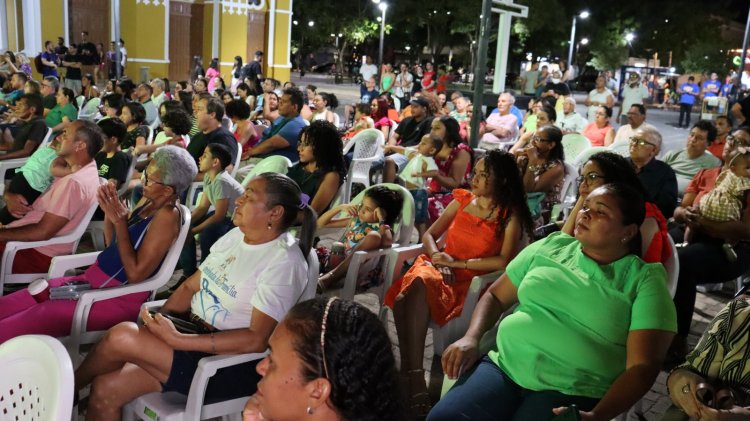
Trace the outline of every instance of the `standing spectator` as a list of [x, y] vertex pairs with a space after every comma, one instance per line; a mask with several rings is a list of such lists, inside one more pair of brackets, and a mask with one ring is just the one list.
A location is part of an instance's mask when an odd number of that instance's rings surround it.
[[105, 53], [103, 49], [103, 43], [98, 43], [96, 51], [96, 59], [98, 64], [95, 66], [94, 81], [96, 85], [101, 81], [106, 81], [106, 58]]
[[41, 54], [41, 58], [42, 68], [36, 70], [41, 72], [44, 77], [51, 76], [60, 78], [57, 70], [58, 64], [58, 55], [53, 51], [52, 47], [53, 45], [51, 41], [45, 41], [45, 50]]
[[219, 66], [219, 58], [213, 58], [210, 63], [207, 71], [204, 78], [208, 80], [207, 88], [209, 93], [213, 94], [217, 87], [218, 80], [221, 76]]
[[385, 63], [383, 72], [380, 79], [380, 94], [388, 93], [392, 93], [396, 79], [396, 76], [393, 72], [393, 68], [391, 63]]
[[440, 94], [445, 94], [447, 87], [449, 77], [447, 69], [445, 65], [442, 64], [438, 66], [437, 80], [437, 84], [436, 91]]
[[[690, 124], [691, 114], [692, 108], [695, 103], [695, 98], [700, 94], [700, 87], [694, 82], [695, 80], [693, 76], [689, 76], [688, 81], [679, 87], [678, 92], [680, 95], [680, 111], [678, 125], [679, 128], [687, 128]], [[683, 127], [683, 119], [685, 123]]]
[[58, 37], [57, 40], [57, 44], [54, 48], [54, 51], [56, 54], [61, 56], [67, 54], [68, 50], [68, 48], [65, 44], [65, 39], [62, 37]]
[[202, 60], [201, 56], [193, 56], [193, 69], [191, 73], [191, 79], [194, 83], [205, 76], [205, 71], [202, 64]]
[[97, 48], [95, 44], [89, 41], [88, 36], [89, 35], [87, 31], [82, 31], [81, 36], [81, 42], [78, 47], [78, 54], [80, 55], [81, 71], [87, 74], [93, 74], [97, 71], [95, 67], [99, 64], [100, 60], [97, 53]]
[[372, 78], [373, 79], [378, 76], [378, 71], [377, 66], [373, 64], [372, 57], [368, 56], [365, 59], [365, 63], [360, 68], [359, 72], [362, 77], [363, 84], [364, 83]]
[[546, 86], [550, 81], [551, 77], [547, 65], [541, 66], [541, 71], [535, 84], [535, 97], [540, 97], [544, 91]]
[[255, 89], [250, 95], [257, 95], [262, 93], [257, 90], [257, 88], [265, 78], [263, 74], [261, 65], [264, 53], [259, 50], [255, 52], [254, 59], [243, 67], [240, 76], [243, 81], [249, 79], [254, 83]]
[[126, 67], [127, 59], [128, 54], [125, 45], [125, 41], [121, 38], [120, 37], [119, 44], [120, 62], [119, 64], [121, 68], [121, 74], [124, 75]]
[[710, 74], [710, 79], [703, 82], [702, 89], [702, 94], [703, 98], [714, 97], [718, 96], [720, 92], [722, 85], [718, 78], [718, 76], [715, 72]]
[[511, 94], [506, 92], [499, 95], [497, 105], [498, 113], [492, 113], [487, 119], [487, 124], [485, 127], [485, 133], [482, 137], [478, 147], [488, 150], [500, 148], [502, 143], [508, 143], [514, 140], [518, 133], [518, 128], [517, 117], [510, 112], [511, 107], [514, 103], [515, 99]]
[[422, 92], [422, 85], [421, 83], [423, 79], [423, 71], [422, 67], [419, 63], [415, 63], [413, 72], [414, 80], [413, 87], [411, 93], [413, 97], [417, 92]]
[[702, 169], [707, 169], [721, 166], [721, 160], [710, 153], [706, 152], [708, 145], [715, 140], [717, 132], [713, 124], [707, 120], [700, 120], [692, 127], [687, 140], [687, 148], [679, 150], [673, 150], [669, 152], [663, 157], [663, 161], [672, 167], [677, 176], [678, 186], [678, 191], [683, 192], [696, 174]]
[[614, 78], [613, 77], [612, 71], [607, 70], [605, 74], [605, 78], [606, 82], [605, 84], [606, 88], [610, 90], [615, 96], [617, 96], [618, 90], [618, 81]]
[[395, 86], [395, 95], [401, 103], [403, 108], [409, 101], [414, 84], [413, 75], [409, 72], [407, 63], [400, 63], [400, 71], [396, 79]]
[[231, 77], [230, 90], [233, 94], [236, 93], [236, 89], [239, 84], [243, 81], [242, 74], [242, 70], [243, 66], [242, 57], [240, 56], [235, 56], [234, 60], [234, 64], [231, 73]]
[[67, 54], [64, 55], [62, 59], [62, 66], [66, 67], [66, 71], [63, 86], [64, 86], [72, 90], [76, 96], [81, 92], [82, 88], [81, 84], [83, 63], [83, 56], [78, 53], [78, 48], [75, 44], [71, 44]]
[[593, 123], [596, 119], [596, 114], [599, 107], [604, 106], [611, 108], [613, 108], [615, 100], [613, 92], [606, 87], [606, 79], [604, 75], [599, 75], [596, 80], [596, 86], [594, 90], [590, 91], [585, 103], [588, 108], [588, 122]]
[[526, 71], [522, 72], [521, 77], [524, 95], [530, 96], [534, 97], [536, 92], [536, 84], [539, 77], [538, 62], [533, 62], [531, 65], [531, 70]]
[[436, 74], [434, 70], [433, 64], [430, 62], [425, 62], [425, 70], [423, 74], [423, 77], [421, 82], [422, 90], [426, 92], [434, 92], [436, 88], [437, 81], [436, 80]]
[[623, 118], [623, 111], [628, 112], [634, 104], [643, 105], [643, 100], [649, 98], [648, 90], [647, 86], [643, 85], [637, 72], [631, 72], [629, 76], [628, 82], [623, 88], [622, 92], [623, 98], [617, 119], [619, 124], [624, 125], [628, 123], [628, 117]]

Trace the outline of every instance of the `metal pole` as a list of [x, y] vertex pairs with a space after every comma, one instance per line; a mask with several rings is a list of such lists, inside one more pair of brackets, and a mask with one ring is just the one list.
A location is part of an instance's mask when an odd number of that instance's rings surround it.
[[[479, 142], [478, 133], [479, 135], [479, 126], [481, 119], [482, 108], [484, 89], [484, 75], [486, 71], [486, 65], [489, 37], [492, 0], [482, 0], [482, 17], [480, 27], [479, 43], [478, 48], [476, 66], [474, 70], [473, 112], [471, 124], [470, 144], [472, 148], [476, 148]], [[504, 75], [495, 75], [495, 77], [504, 77]]]
[[115, 39], [115, 62], [116, 60], [115, 69], [116, 69], [115, 76], [118, 81], [122, 76], [122, 54], [121, 50], [122, 46], [120, 42], [121, 37], [120, 26], [120, 0], [112, 0], [112, 6], [114, 10], [114, 15], [113, 23]]
[[743, 45], [741, 58], [737, 77], [735, 81], [735, 86], [736, 86], [734, 98], [735, 102], [739, 100], [739, 93], [741, 85], [741, 80], [744, 70], [745, 62], [750, 34], [750, 7], [748, 10], [748, 18], [746, 24], [744, 36], [743, 41]]
[[383, 60], [384, 38], [385, 17], [386, 13], [386, 9], [384, 8], [382, 9], [381, 22], [380, 34], [379, 47], [379, 62], [378, 60], [379, 65], [378, 72], [380, 73], [382, 72]]
[[575, 41], [575, 35], [577, 18], [575, 14], [573, 17], [572, 24], [570, 42], [567, 64], [569, 68], [572, 66], [573, 62], [573, 52]]

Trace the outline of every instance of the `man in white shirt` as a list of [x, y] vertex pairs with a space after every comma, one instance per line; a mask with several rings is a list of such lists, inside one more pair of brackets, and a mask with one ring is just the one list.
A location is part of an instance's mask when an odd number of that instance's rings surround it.
[[622, 118], [623, 112], [624, 111], [630, 110], [631, 106], [635, 104], [643, 104], [643, 100], [649, 97], [648, 88], [641, 82], [639, 74], [635, 72], [631, 72], [628, 79], [628, 83], [623, 88], [622, 92], [623, 98], [617, 120], [621, 124], [626, 124], [627, 120]]
[[367, 81], [371, 78], [376, 77], [378, 73], [377, 66], [372, 63], [372, 59], [370, 56], [366, 56], [366, 62], [360, 68], [360, 74], [362, 75], [363, 81]]
[[621, 126], [616, 133], [614, 142], [622, 141], [627, 142], [632, 138], [636, 130], [641, 128], [657, 130], [655, 127], [645, 122], [646, 116], [646, 108], [641, 104], [633, 104], [630, 108], [626, 115], [629, 124]]
[[152, 91], [151, 99], [155, 106], [158, 111], [159, 106], [166, 100], [166, 96], [164, 92], [165, 86], [164, 81], [159, 78], [153, 78], [150, 84]]
[[564, 99], [563, 108], [564, 113], [562, 118], [558, 118], [556, 125], [562, 130], [564, 134], [573, 133], [581, 133], [588, 123], [587, 119], [576, 112], [576, 100], [571, 96], [569, 96]]
[[491, 150], [510, 146], [510, 143], [514, 141], [518, 133], [517, 117], [510, 112], [510, 110], [516, 100], [510, 93], [506, 92], [500, 95], [498, 99], [498, 113], [492, 113], [487, 119], [485, 129], [485, 133], [482, 137], [479, 143], [479, 147], [486, 150]]

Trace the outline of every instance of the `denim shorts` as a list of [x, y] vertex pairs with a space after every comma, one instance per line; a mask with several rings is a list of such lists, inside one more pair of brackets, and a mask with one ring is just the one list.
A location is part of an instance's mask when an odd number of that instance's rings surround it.
[[419, 189], [409, 190], [413, 197], [415, 206], [415, 224], [421, 223], [425, 223], [429, 220], [428, 209], [428, 196], [427, 189]]

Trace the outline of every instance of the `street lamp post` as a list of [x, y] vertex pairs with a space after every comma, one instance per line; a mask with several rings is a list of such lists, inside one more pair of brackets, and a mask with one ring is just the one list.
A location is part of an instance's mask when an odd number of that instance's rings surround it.
[[572, 24], [570, 41], [568, 57], [567, 65], [570, 67], [573, 65], [573, 51], [575, 44], [575, 37], [577, 18], [579, 17], [582, 19], [587, 19], [591, 14], [587, 11], [581, 11], [578, 15], [574, 15], [572, 20]]
[[379, 52], [379, 58], [378, 62], [380, 71], [382, 71], [383, 61], [384, 39], [385, 20], [386, 14], [386, 10], [388, 6], [385, 2], [381, 2], [377, 1], [379, 2], [378, 6], [382, 13], [381, 16], [380, 29]]

